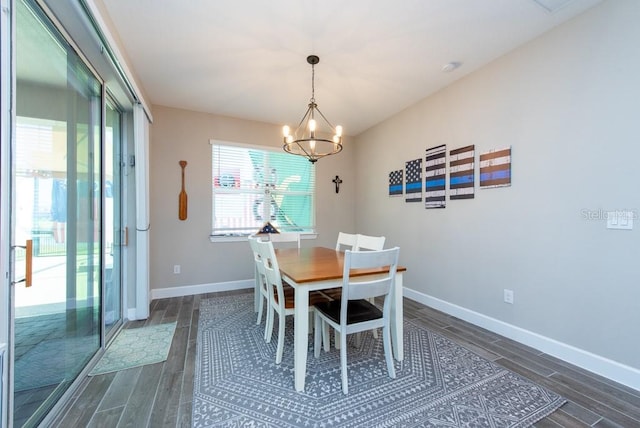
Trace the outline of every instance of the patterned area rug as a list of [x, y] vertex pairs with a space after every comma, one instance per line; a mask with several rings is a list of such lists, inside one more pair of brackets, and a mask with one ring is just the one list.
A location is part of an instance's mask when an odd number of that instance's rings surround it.
[[174, 322], [121, 330], [118, 335], [110, 345], [100, 360], [88, 375], [93, 376], [164, 361], [166, 361], [174, 334], [176, 323]]
[[390, 379], [387, 374], [382, 343], [368, 332], [362, 335], [358, 348], [353, 336], [348, 343], [349, 395], [343, 395], [341, 389], [339, 351], [334, 348], [315, 359], [310, 335], [305, 392], [297, 393], [294, 388], [292, 316], [288, 318], [284, 357], [280, 365], [275, 364], [277, 326], [274, 326], [274, 338], [269, 345], [263, 340], [264, 324], [256, 325], [252, 293], [205, 300], [201, 302], [197, 349], [192, 421], [193, 427], [489, 427], [527, 427], [554, 411], [565, 402], [563, 398], [491, 362], [439, 335], [406, 321], [404, 327], [405, 359], [402, 363], [396, 362], [396, 379]]

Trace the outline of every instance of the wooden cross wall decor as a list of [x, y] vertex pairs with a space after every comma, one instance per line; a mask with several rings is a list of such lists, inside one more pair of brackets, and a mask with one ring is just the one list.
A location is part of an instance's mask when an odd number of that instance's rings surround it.
[[339, 189], [340, 185], [343, 181], [340, 179], [338, 175], [337, 175], [334, 177], [336, 178], [331, 181], [334, 183], [335, 183], [335, 189], [336, 193], [339, 193]]

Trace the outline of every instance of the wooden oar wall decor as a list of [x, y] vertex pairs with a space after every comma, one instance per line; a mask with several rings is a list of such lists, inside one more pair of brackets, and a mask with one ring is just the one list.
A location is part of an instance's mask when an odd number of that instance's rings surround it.
[[179, 220], [187, 220], [187, 194], [185, 188], [185, 169], [187, 162], [182, 159], [179, 163], [181, 167], [181, 191], [179, 195]]

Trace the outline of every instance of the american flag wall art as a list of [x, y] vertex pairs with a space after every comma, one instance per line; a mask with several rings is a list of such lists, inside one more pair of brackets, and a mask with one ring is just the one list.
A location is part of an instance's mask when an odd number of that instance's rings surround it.
[[465, 199], [470, 199], [474, 198], [474, 186], [475, 182], [474, 169], [475, 145], [471, 145], [450, 151], [449, 166], [450, 164], [450, 187], [450, 200]]
[[511, 185], [511, 147], [497, 149], [481, 154], [479, 158], [480, 176], [480, 188], [486, 188], [505, 187]]
[[446, 145], [441, 145], [426, 150], [425, 165], [425, 208], [445, 208], [446, 204], [446, 196], [445, 192], [446, 184]]
[[402, 169], [398, 170], [392, 171], [389, 174], [389, 197], [398, 197], [403, 195], [403, 170]]
[[422, 202], [422, 158], [421, 158], [405, 162], [406, 177], [405, 190], [405, 202]]

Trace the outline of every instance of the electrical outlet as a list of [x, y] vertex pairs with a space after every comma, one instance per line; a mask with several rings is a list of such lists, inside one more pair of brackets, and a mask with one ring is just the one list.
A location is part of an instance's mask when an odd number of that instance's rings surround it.
[[513, 290], [508, 289], [504, 289], [504, 302], [506, 303], [513, 304], [514, 302], [514, 294]]
[[181, 266], [179, 265], [174, 265], [173, 272], [175, 274], [180, 274], [181, 272]]

